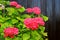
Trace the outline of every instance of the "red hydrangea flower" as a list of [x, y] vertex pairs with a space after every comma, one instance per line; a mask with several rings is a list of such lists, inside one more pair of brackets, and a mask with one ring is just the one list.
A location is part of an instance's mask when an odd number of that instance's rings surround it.
[[27, 8], [26, 11], [28, 13], [32, 13], [33, 12], [32, 8]]
[[39, 25], [44, 26], [45, 24], [42, 18], [37, 18], [39, 17], [35, 18], [26, 18], [24, 21], [25, 26], [26, 24], [26, 28], [34, 30], [38, 29]]
[[13, 28], [13, 29], [14, 32], [13, 32], [16, 36], [18, 33], [18, 29], [17, 28]]
[[26, 25], [26, 28], [28, 28], [32, 30], [34, 30], [38, 29], [38, 23], [35, 22], [35, 20], [34, 22], [32, 18], [27, 18], [24, 20], [24, 24]]
[[7, 28], [4, 30], [4, 37], [8, 37], [8, 36], [12, 38], [14, 38], [14, 36], [18, 34], [18, 28], [9, 28], [11, 27]]
[[41, 18], [38, 17], [34, 19], [36, 20], [35, 21], [39, 24], [43, 26], [45, 25], [45, 21], [44, 23], [43, 18], [39, 17]]
[[21, 8], [22, 6], [21, 5], [17, 5], [16, 8]]
[[34, 6], [33, 11], [35, 14], [40, 14], [41, 12], [40, 8], [39, 7], [35, 7]]
[[14, 1], [10, 2], [11, 7], [12, 6], [16, 6], [15, 7], [19, 4], [15, 1]]

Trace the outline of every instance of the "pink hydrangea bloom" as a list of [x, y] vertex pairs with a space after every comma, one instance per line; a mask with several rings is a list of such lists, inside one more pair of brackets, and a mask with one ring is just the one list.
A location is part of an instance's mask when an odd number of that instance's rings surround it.
[[27, 8], [26, 11], [28, 13], [32, 13], [33, 12], [32, 8]]
[[16, 8], [21, 8], [22, 6], [21, 5], [17, 5]]
[[11, 27], [7, 28], [4, 30], [4, 37], [8, 37], [9, 35], [9, 37], [13, 38], [15, 37], [13, 36], [18, 34], [18, 28], [9, 28]]
[[44, 23], [43, 18], [39, 17], [36, 17], [35, 20], [37, 23], [43, 26], [45, 25], [45, 21]]
[[41, 12], [40, 8], [39, 7], [35, 7], [34, 6], [33, 11], [35, 14], [40, 14]]
[[25, 26], [26, 24], [26, 28], [28, 28], [32, 30], [34, 30], [38, 29], [38, 25], [35, 21], [34, 22], [32, 18], [26, 18], [24, 21]]
[[14, 33], [13, 31], [14, 35], [16, 35], [18, 34], [18, 29], [17, 28], [13, 28]]
[[19, 4], [15, 1], [14, 1], [10, 2], [11, 7], [12, 6], [16, 6], [15, 7]]
[[38, 17], [34, 18], [26, 18], [24, 21], [25, 26], [26, 24], [26, 28], [34, 30], [38, 29], [39, 25], [44, 26], [45, 24], [45, 23], [41, 17], [40, 18]]

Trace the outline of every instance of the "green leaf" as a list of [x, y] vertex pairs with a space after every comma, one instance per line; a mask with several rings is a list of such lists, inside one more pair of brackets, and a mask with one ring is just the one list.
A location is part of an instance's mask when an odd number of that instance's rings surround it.
[[8, 6], [10, 3], [10, 1], [5, 1]]
[[12, 40], [21, 40], [21, 38], [20, 37], [16, 37]]
[[37, 31], [32, 31], [31, 33], [31, 37], [36, 40], [38, 40], [42, 37], [41, 36]]
[[20, 24], [17, 24], [17, 26], [20, 30], [21, 28], [21, 26], [19, 26], [23, 24], [22, 23], [18, 23]]
[[23, 37], [23, 40], [28, 40], [30, 37], [30, 33], [24, 33], [22, 37]]
[[20, 17], [25, 18], [30, 18], [31, 16], [27, 14], [24, 14]]
[[4, 32], [3, 31], [2, 27], [1, 29], [0, 27], [0, 33]]
[[14, 13], [15, 9], [11, 7], [7, 7], [9, 8], [6, 8], [7, 11], [13, 13]]
[[7, 22], [3, 23], [1, 26], [1, 28], [4, 29], [7, 27], [11, 26], [13, 25]]
[[9, 5], [9, 1], [0, 0], [0, 4], [7, 5]]
[[37, 40], [35, 38], [31, 38], [28, 40]]
[[7, 37], [7, 38], [4, 39], [6, 40], [12, 40], [12, 39]]
[[15, 17], [19, 20], [22, 18], [19, 17]]
[[11, 15], [16, 14], [16, 10], [14, 8], [10, 7], [6, 8], [7, 12], [8, 10], [8, 15]]
[[1, 33], [1, 36], [4, 36], [4, 33]]
[[0, 19], [0, 22], [4, 22], [4, 20], [2, 19]]
[[17, 10], [20, 12], [21, 12], [21, 13], [25, 11], [25, 8], [23, 7]]
[[48, 21], [48, 17], [43, 15], [42, 18], [43, 16], [44, 21]]
[[2, 10], [2, 7], [0, 7], [0, 10]]
[[18, 22], [18, 20], [14, 19], [12, 19], [12, 24], [14, 24]]
[[6, 20], [12, 19], [9, 17], [5, 17], [5, 21]]
[[1, 27], [1, 29], [5, 29], [7, 26], [7, 24], [5, 25], [6, 24], [2, 24]]
[[0, 22], [4, 22], [5, 20], [5, 18], [1, 16], [0, 17]]
[[23, 34], [22, 33], [18, 35], [18, 37], [22, 37]]
[[48, 40], [48, 38], [44, 39], [47, 40]]
[[23, 23], [23, 28], [25, 28], [26, 27]]
[[47, 33], [46, 31], [46, 33], [42, 33], [43, 35], [44, 36], [48, 36]]
[[45, 31], [45, 27], [41, 26], [39, 27], [42, 33], [43, 32]]
[[19, 17], [15, 17], [22, 22], [25, 20]]
[[40, 40], [45, 40], [42, 38], [40, 38]]

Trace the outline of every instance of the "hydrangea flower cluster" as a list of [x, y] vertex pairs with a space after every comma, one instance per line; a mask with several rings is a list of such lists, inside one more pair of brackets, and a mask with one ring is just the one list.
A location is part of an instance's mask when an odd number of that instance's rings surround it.
[[44, 26], [45, 23], [44, 22], [42, 18], [37, 18], [39, 17], [35, 18], [26, 18], [24, 21], [25, 26], [26, 24], [26, 28], [28, 28], [34, 30], [38, 29], [39, 25]]
[[40, 14], [41, 12], [40, 8], [39, 7], [35, 7], [33, 8], [28, 8], [27, 7], [26, 12], [31, 13], [33, 12], [35, 14]]
[[19, 31], [18, 28], [13, 28], [9, 27], [4, 30], [4, 34], [5, 36], [3, 37], [8, 37], [8, 36], [12, 38], [14, 38], [14, 36], [18, 34]]
[[18, 2], [13, 1], [9, 3], [11, 4], [10, 5], [17, 8], [21, 8], [22, 6], [17, 3]]

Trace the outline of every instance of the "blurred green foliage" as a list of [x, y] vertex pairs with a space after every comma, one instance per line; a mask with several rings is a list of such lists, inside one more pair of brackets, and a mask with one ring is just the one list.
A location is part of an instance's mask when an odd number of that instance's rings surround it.
[[[6, 0], [4, 1], [5, 0], [0, 0], [0, 4], [4, 5], [5, 8], [2, 10], [0, 10], [0, 40], [46, 40], [44, 39], [46, 35], [47, 37], [47, 33], [43, 32], [45, 31], [45, 27], [41, 26], [43, 27], [41, 27], [37, 30], [35, 30], [33, 31], [26, 28], [25, 27], [24, 23], [23, 23], [25, 18], [28, 18], [34, 16], [32, 17], [36, 16], [33, 14], [32, 16], [28, 14], [24, 13], [25, 12], [25, 8], [24, 7], [17, 9], [13, 7], [8, 6], [10, 2]], [[4, 38], [4, 35], [3, 30], [8, 27], [10, 26], [10, 27], [14, 27], [14, 26], [18, 28], [19, 28], [19, 34], [12, 39], [8, 37], [6, 38]], [[47, 21], [48, 19], [48, 17], [41, 15], [43, 17], [44, 21]]]

